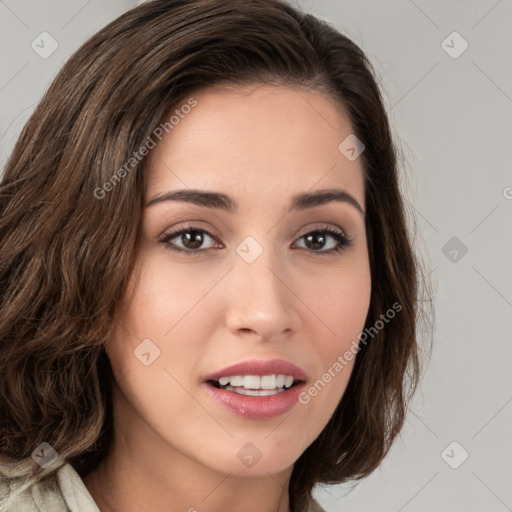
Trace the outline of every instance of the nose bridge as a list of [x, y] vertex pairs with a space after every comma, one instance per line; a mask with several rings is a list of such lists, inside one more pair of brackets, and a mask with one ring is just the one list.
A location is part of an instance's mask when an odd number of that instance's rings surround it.
[[275, 251], [259, 242], [252, 237], [247, 237], [236, 249], [236, 254], [230, 278], [230, 287], [227, 320], [228, 327], [233, 331], [247, 329], [254, 331], [264, 338], [271, 338], [277, 336], [290, 329], [296, 329], [297, 316], [294, 306], [293, 294], [288, 287], [285, 265], [279, 261]]

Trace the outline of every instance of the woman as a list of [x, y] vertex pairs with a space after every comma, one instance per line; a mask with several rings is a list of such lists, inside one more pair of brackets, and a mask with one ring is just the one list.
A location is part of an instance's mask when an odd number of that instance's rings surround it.
[[379, 466], [404, 422], [407, 403], [417, 383], [420, 365], [417, 341], [419, 263], [412, 249], [399, 187], [395, 149], [375, 77], [362, 50], [329, 25], [278, 0], [198, 0], [180, 1], [154, 0], [125, 13], [88, 40], [65, 64], [25, 127], [6, 166], [0, 189], [0, 276], [1, 510], [160, 511], [322, 511], [311, 495], [314, 484], [360, 480]]

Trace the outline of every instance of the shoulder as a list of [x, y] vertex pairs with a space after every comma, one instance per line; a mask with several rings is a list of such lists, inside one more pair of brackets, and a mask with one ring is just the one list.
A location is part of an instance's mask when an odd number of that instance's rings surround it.
[[3, 472], [0, 478], [0, 512], [37, 512], [45, 510], [54, 510], [57, 512], [68, 512], [63, 497], [58, 488], [58, 483], [54, 474], [36, 482], [32, 477], [10, 477]]
[[58, 512], [100, 512], [89, 493], [79, 475], [69, 463], [64, 463], [58, 470], [47, 477], [34, 482], [32, 478], [24, 477], [12, 477], [4, 470], [0, 475], [0, 512]]

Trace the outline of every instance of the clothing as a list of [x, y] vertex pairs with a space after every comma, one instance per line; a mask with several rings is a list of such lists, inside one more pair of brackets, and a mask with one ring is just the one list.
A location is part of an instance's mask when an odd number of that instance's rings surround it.
[[[41, 482], [37, 482], [24, 490], [8, 502], [9, 497], [23, 482], [23, 478], [8, 478], [0, 475], [0, 512], [101, 512], [75, 469], [69, 463], [65, 463], [53, 474], [53, 478], [49, 478]], [[325, 510], [313, 499], [304, 512], [325, 512]]]
[[10, 479], [0, 478], [0, 512], [101, 512], [75, 469], [68, 463], [64, 463], [53, 475], [53, 477], [37, 482], [26, 489], [9, 502], [7, 497], [14, 492], [23, 482], [23, 478], [16, 478]]

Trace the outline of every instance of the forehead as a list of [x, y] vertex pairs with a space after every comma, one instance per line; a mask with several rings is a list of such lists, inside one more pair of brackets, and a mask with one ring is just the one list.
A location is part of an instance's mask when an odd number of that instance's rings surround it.
[[[196, 101], [194, 108], [182, 108], [178, 104], [167, 117], [174, 114], [172, 126], [149, 155], [147, 163], [148, 174], [146, 198], [160, 192], [178, 188], [229, 190], [243, 202], [243, 196], [248, 195], [253, 199], [269, 200], [291, 195], [313, 188], [341, 187], [347, 189], [364, 206], [364, 184], [361, 160], [350, 161], [337, 149], [341, 142], [353, 132], [350, 121], [340, 105], [324, 93], [303, 88], [278, 87], [262, 85], [229, 90], [207, 89], [190, 96]], [[190, 98], [186, 98], [181, 105], [190, 104]]]

